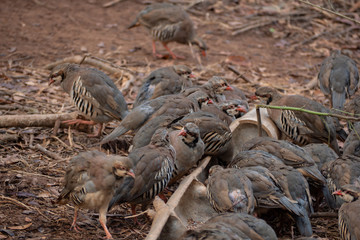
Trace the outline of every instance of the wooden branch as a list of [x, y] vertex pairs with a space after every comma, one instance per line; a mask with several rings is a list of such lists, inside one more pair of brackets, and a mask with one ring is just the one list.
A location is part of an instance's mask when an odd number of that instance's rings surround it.
[[272, 24], [274, 22], [278, 20], [279, 19], [273, 18], [264, 20], [258, 21], [254, 22], [256, 23], [250, 24], [245, 25], [247, 26], [242, 27], [238, 30], [233, 31], [231, 35], [234, 36], [239, 35], [237, 34], [243, 33], [250, 30], [260, 27], [261, 27]]
[[0, 137], [0, 144], [4, 144], [8, 142], [15, 142], [19, 140], [19, 135], [15, 134], [1, 134]]
[[337, 12], [335, 12], [333, 11], [322, 7], [314, 4], [308, 1], [302, 0], [297, 0], [302, 3], [303, 3], [312, 7], [316, 10], [322, 12], [322, 11], [333, 14], [339, 17], [344, 18], [358, 24], [360, 24], [360, 22], [355, 19], [351, 18]]
[[318, 80], [316, 75], [312, 80], [305, 85], [305, 89], [311, 89], [315, 88], [318, 84]]
[[76, 112], [71, 112], [73, 113], [51, 114], [40, 114], [18, 115], [8, 115], [0, 116], [0, 128], [13, 127], [53, 127], [58, 119], [61, 121], [69, 120], [77, 118], [79, 114]]
[[261, 117], [260, 108], [256, 107], [256, 113], [258, 125], [258, 136], [261, 137], [262, 137], [262, 124]]
[[347, 120], [360, 121], [360, 118], [358, 117], [346, 116], [338, 114], [330, 113], [318, 112], [305, 109], [301, 108], [284, 106], [280, 106], [264, 105], [256, 105], [256, 108], [266, 108], [284, 110], [299, 111], [303, 112], [320, 116], [328, 116], [335, 117], [341, 119]]
[[227, 67], [230, 71], [234, 72], [237, 76], [249, 83], [253, 84], [253, 81], [249, 79], [245, 76], [243, 76], [245, 75], [241, 73], [236, 69], [235, 68], [235, 67], [231, 65], [227, 65]]
[[104, 4], [103, 5], [104, 8], [107, 8], [112, 6], [124, 0], [114, 0], [109, 2], [108, 2]]
[[77, 55], [75, 56], [67, 57], [63, 59], [49, 64], [45, 66], [45, 69], [51, 70], [52, 69], [56, 66], [63, 63], [73, 63], [78, 64], [82, 63], [91, 65], [102, 69], [112, 74], [115, 73], [121, 72], [121, 70], [131, 73], [132, 71], [124, 67], [118, 66], [112, 63], [102, 59], [86, 55], [85, 57], [83, 56]]
[[63, 160], [63, 158], [62, 158], [57, 154], [46, 149], [42, 146], [39, 144], [34, 145], [36, 146], [30, 146], [31, 149], [36, 149], [40, 151], [44, 154], [51, 158], [55, 159], [56, 160]]
[[151, 228], [145, 240], [156, 240], [160, 236], [161, 232], [167, 221], [170, 215], [176, 215], [174, 211], [175, 207], [177, 206], [185, 192], [193, 181], [205, 168], [209, 162], [211, 158], [208, 156], [202, 160], [199, 166], [188, 176], [182, 181], [177, 189], [165, 205], [165, 206], [160, 209], [156, 214], [153, 220]]

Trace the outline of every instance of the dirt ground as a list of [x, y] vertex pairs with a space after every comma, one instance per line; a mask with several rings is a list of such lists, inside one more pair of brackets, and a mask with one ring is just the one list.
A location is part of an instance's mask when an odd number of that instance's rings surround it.
[[[70, 99], [58, 86], [48, 86], [49, 71], [44, 66], [67, 57], [90, 55], [127, 69], [123, 71], [124, 75], [108, 74], [124, 92], [126, 100], [132, 103], [143, 78], [156, 68], [176, 64], [185, 64], [191, 67], [201, 83], [213, 75], [223, 75], [232, 84], [242, 89], [250, 96], [258, 85], [270, 85], [291, 93], [302, 94], [328, 105], [328, 101], [317, 87], [311, 89], [308, 84], [317, 76], [320, 63], [334, 49], [341, 49], [357, 62], [360, 56], [359, 24], [333, 14], [321, 12], [299, 1], [266, 0], [222, 1], [210, 0], [206, 1], [178, 0], [169, 1], [186, 7], [191, 6], [188, 11], [196, 26], [198, 35], [202, 37], [209, 47], [206, 58], [201, 58], [201, 64], [192, 56], [188, 46], [174, 43], [168, 45], [177, 54], [185, 56], [187, 60], [153, 59], [151, 52], [151, 40], [143, 27], [126, 30], [138, 11], [153, 1], [128, 0], [104, 7], [108, 0], [57, 1], [53, 0], [1, 0], [0, 8], [0, 115], [43, 114], [75, 112]], [[15, 135], [16, 139], [4, 141], [0, 139], [0, 239], [96, 239], [104, 237], [104, 233], [95, 216], [85, 211], [80, 215], [79, 224], [83, 231], [79, 233], [69, 230], [73, 214], [73, 208], [69, 206], [58, 206], [54, 204], [61, 186], [65, 168], [69, 158], [83, 151], [89, 150], [100, 139], [88, 139], [86, 130], [61, 128], [56, 136], [52, 135], [53, 128], [41, 127], [0, 128], [0, 135]], [[116, 239], [144, 239], [152, 223], [143, 216], [139, 216], [140, 226], [133, 224], [132, 220], [119, 217], [108, 217], [108, 227]], [[337, 218], [313, 218], [314, 238], [338, 239]], [[313, 0], [314, 4], [339, 12], [351, 18], [358, 19], [360, 10], [354, 1], [327, 1]], [[110, 214], [130, 215], [130, 211], [123, 205]], [[49, 155], [39, 151], [38, 144], [57, 156]], [[291, 238], [291, 232], [281, 232], [281, 239]], [[105, 131], [109, 132], [117, 123], [112, 121]], [[243, 78], [229, 70], [229, 65], [237, 70]], [[158, 52], [166, 53], [162, 46], [158, 43]], [[126, 81], [132, 77], [136, 80], [127, 86]], [[126, 155], [127, 147], [126, 143], [121, 150]]]

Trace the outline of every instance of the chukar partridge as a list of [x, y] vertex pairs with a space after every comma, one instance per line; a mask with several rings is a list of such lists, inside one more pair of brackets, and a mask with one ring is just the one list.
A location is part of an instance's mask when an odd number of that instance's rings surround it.
[[359, 219], [360, 213], [360, 199], [359, 201], [360, 193], [360, 180], [359, 178], [357, 184], [349, 184], [342, 186], [340, 190], [334, 192], [333, 194], [341, 197], [345, 202], [339, 209], [339, 215], [338, 222], [340, 235], [343, 240], [355, 240], [360, 239], [360, 217]]
[[137, 149], [136, 153], [131, 156], [129, 154], [129, 158], [136, 158], [137, 163], [134, 169], [135, 177], [134, 181], [128, 183], [128, 186], [121, 186], [117, 190], [109, 205], [109, 209], [115, 204], [120, 204], [128, 201], [131, 205], [132, 213], [135, 214], [135, 208], [137, 204], [142, 204], [142, 209], [145, 209], [150, 202], [166, 187], [170, 180], [174, 169], [174, 161], [176, 157], [176, 154], [174, 149], [170, 143], [168, 131], [162, 127], [156, 131], [151, 140], [150, 144], [142, 148]]
[[[299, 111], [272, 109], [267, 109], [270, 117], [281, 131], [298, 145], [305, 145], [311, 143], [322, 143], [320, 142], [328, 143], [339, 155], [339, 149], [336, 137], [336, 129], [332, 118], [328, 116], [323, 117], [304, 112]], [[268, 105], [294, 107], [320, 112], [327, 113], [330, 111], [319, 103], [308, 98], [298, 95], [281, 95], [276, 89], [269, 87], [261, 87], [256, 90], [255, 94], [260, 97], [265, 99]]]
[[93, 209], [99, 211], [99, 220], [106, 234], [107, 239], [112, 239], [112, 237], [106, 226], [106, 215], [109, 203], [113, 196], [115, 191], [115, 185], [119, 183], [125, 176], [135, 177], [131, 168], [132, 164], [127, 157], [113, 156], [115, 155], [109, 156], [101, 152], [95, 151], [84, 152], [71, 159], [64, 179], [65, 181], [65, 185], [58, 198], [57, 202], [60, 204], [73, 203], [75, 207], [74, 219], [72, 225], [75, 230], [77, 230], [76, 222], [78, 209], [81, 208]]
[[344, 106], [346, 99], [353, 95], [358, 89], [359, 77], [358, 69], [354, 60], [346, 56], [341, 54], [340, 50], [334, 50], [329, 57], [324, 60], [321, 66], [320, 71], [318, 75], [318, 79], [321, 91], [326, 95], [331, 97], [330, 98], [331, 107], [335, 109], [342, 110]]
[[245, 213], [252, 214], [256, 203], [253, 193], [251, 181], [246, 177], [246, 175], [239, 170], [235, 168], [231, 168], [225, 169], [218, 165], [216, 165], [211, 167], [209, 171], [209, 175], [207, 187], [207, 195], [213, 208], [218, 212], [241, 212]]
[[137, 107], [146, 101], [150, 99], [154, 99], [160, 96], [180, 93], [184, 89], [192, 86], [192, 79], [195, 77], [190, 73], [192, 72], [190, 68], [184, 65], [175, 65], [172, 66], [160, 68], [154, 71], [148, 76], [145, 79], [143, 84], [139, 90], [134, 103], [133, 108]]
[[203, 56], [206, 56], [205, 52], [207, 47], [203, 40], [196, 35], [193, 23], [189, 16], [183, 8], [169, 3], [155, 3], [149, 6], [148, 6], [137, 15], [135, 20], [128, 26], [128, 29], [141, 25], [148, 29], [152, 38], [153, 53], [154, 57], [164, 58], [164, 56], [156, 53], [156, 41], [160, 41], [164, 47], [170, 54], [173, 59], [183, 59], [184, 57], [175, 55], [166, 45], [170, 42], [177, 42], [183, 44], [193, 44], [198, 46]]
[[[77, 109], [84, 115], [92, 121], [76, 120], [65, 121], [69, 124], [81, 123], [86, 124], [93, 124], [98, 123], [102, 124], [110, 121], [114, 119], [121, 120], [125, 118], [128, 113], [127, 104], [122, 94], [110, 78], [105, 73], [93, 68], [83, 67], [76, 64], [66, 63], [57, 66], [51, 71], [49, 85], [55, 82], [54, 78], [61, 76], [60, 84], [64, 91], [68, 93]], [[95, 136], [100, 136], [102, 128], [101, 126], [98, 132]]]

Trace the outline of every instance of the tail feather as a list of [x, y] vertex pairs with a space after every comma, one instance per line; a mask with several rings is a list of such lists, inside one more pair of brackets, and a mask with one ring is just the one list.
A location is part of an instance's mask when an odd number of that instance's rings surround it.
[[299, 207], [295, 204], [290, 201], [287, 197], [284, 196], [279, 198], [279, 202], [287, 209], [298, 216], [301, 216], [302, 214], [302, 213]]
[[302, 236], [310, 237], [313, 233], [311, 223], [309, 218], [306, 214], [306, 216], [296, 216], [295, 219], [297, 227], [299, 231]]
[[130, 29], [136, 27], [140, 25], [138, 21], [138, 17], [136, 17], [136, 19], [126, 28]]
[[295, 219], [297, 227], [301, 235], [304, 236], [308, 237], [312, 235], [313, 233], [311, 223], [306, 208], [305, 210], [305, 206], [303, 206], [304, 202], [300, 201], [298, 206], [301, 213], [301, 215], [299, 216], [295, 216]]
[[115, 193], [111, 200], [109, 204], [108, 209], [109, 210], [115, 205], [123, 203], [127, 201], [129, 196], [129, 193], [133, 186], [135, 180], [131, 177], [125, 177], [123, 181], [120, 185], [117, 186]]
[[334, 209], [336, 208], [336, 204], [335, 200], [330, 192], [327, 186], [326, 185], [322, 187], [322, 191], [325, 199], [325, 201], [328, 205], [330, 208]]
[[122, 126], [119, 126], [115, 129], [100, 142], [100, 145], [104, 144], [116, 139], [118, 137], [124, 134], [128, 131], [130, 130]]
[[334, 91], [333, 91], [331, 95], [332, 108], [336, 109], [341, 110], [344, 108], [345, 101], [346, 99], [346, 95], [345, 91], [341, 93]]
[[325, 185], [326, 183], [326, 179], [321, 173], [318, 169], [316, 165], [312, 165], [314, 166], [307, 167], [303, 167], [299, 169], [297, 169], [301, 172], [304, 177], [309, 178], [319, 185]]

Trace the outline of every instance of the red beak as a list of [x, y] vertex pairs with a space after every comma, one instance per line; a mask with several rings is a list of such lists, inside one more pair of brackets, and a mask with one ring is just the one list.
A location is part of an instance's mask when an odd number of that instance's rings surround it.
[[237, 110], [237, 111], [246, 113], [247, 112], [245, 108], [241, 107], [239, 107], [235, 109]]
[[210, 99], [209, 98], [207, 103], [209, 104], [213, 104], [213, 101]]
[[55, 82], [55, 80], [51, 78], [50, 79], [48, 84], [49, 86]]
[[335, 195], [339, 195], [342, 196], [343, 194], [341, 190], [336, 190], [338, 191], [335, 191], [331, 194]]
[[182, 128], [178, 135], [181, 136], [179, 135], [183, 136], [186, 136], [186, 131], [183, 129]]
[[126, 174], [134, 178], [135, 178], [135, 174], [134, 174], [133, 170], [129, 170]]
[[234, 89], [230, 86], [227, 86], [225, 90], [232, 90]]
[[204, 57], [206, 57], [206, 51], [205, 50], [201, 50], [201, 55]]
[[258, 100], [259, 98], [255, 95], [249, 97], [251, 98], [249, 99], [254, 100]]

